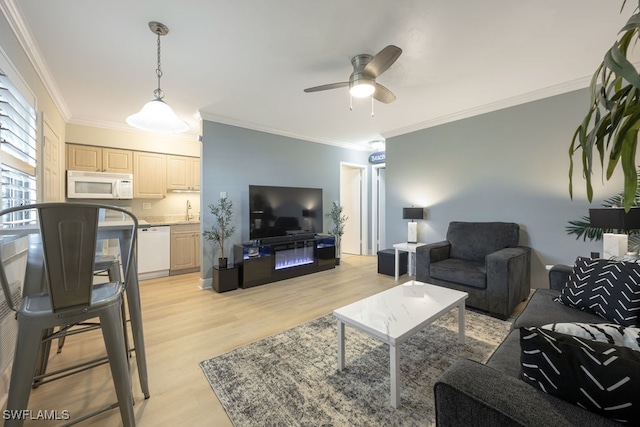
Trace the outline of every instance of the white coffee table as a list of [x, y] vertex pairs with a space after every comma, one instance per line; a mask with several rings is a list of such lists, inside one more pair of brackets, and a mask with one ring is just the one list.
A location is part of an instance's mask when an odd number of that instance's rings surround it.
[[400, 399], [399, 366], [399, 345], [455, 307], [458, 307], [459, 343], [465, 343], [465, 300], [469, 295], [463, 292], [415, 281], [410, 281], [335, 310], [333, 314], [337, 318], [338, 334], [338, 370], [342, 371], [345, 366], [345, 323], [364, 332], [390, 346], [390, 399], [392, 407], [397, 408]]

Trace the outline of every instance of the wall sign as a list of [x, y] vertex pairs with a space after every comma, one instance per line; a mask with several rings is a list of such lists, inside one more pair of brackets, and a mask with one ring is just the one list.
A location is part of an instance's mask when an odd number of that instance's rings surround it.
[[385, 152], [375, 152], [377, 153], [372, 153], [369, 157], [369, 163], [374, 164], [385, 163], [386, 161], [386, 156]]

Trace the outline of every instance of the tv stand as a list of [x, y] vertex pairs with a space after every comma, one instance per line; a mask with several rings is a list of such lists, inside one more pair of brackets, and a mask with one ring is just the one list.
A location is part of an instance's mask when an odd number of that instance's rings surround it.
[[272, 237], [263, 239], [257, 244], [234, 245], [234, 264], [239, 270], [239, 277], [240, 287], [246, 288], [335, 268], [336, 263], [335, 256], [335, 240], [333, 236], [306, 234], [293, 234], [295, 235]]

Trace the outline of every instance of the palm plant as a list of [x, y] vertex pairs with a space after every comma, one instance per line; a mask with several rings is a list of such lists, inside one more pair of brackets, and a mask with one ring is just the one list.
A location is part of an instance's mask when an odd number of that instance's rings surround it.
[[[606, 53], [603, 61], [594, 74], [590, 83], [591, 97], [591, 104], [586, 116], [575, 132], [570, 145], [569, 193], [573, 199], [573, 157], [581, 150], [582, 173], [585, 180], [588, 200], [592, 202], [593, 194], [592, 180], [594, 149], [598, 152], [600, 164], [608, 181], [620, 164], [624, 175], [624, 188], [621, 205], [627, 210], [634, 205], [638, 186], [636, 163], [637, 138], [640, 127], [640, 75], [627, 57], [630, 46], [640, 35], [640, 0], [638, 6], [619, 34], [619, 38]], [[621, 11], [627, 3], [623, 0]]]

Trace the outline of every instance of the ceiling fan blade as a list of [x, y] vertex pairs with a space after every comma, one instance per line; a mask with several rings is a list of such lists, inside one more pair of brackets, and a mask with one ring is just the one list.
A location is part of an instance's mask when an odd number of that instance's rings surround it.
[[375, 78], [377, 77], [385, 71], [398, 59], [402, 52], [402, 49], [393, 45], [389, 45], [384, 48], [372, 58], [370, 62], [364, 68], [363, 72]]
[[396, 96], [388, 89], [379, 83], [375, 83], [375, 91], [373, 95], [374, 99], [387, 104], [392, 102], [396, 100]]
[[333, 89], [349, 86], [349, 82], [338, 82], [340, 83], [335, 83], [318, 86], [304, 89], [304, 92], [308, 93]]

